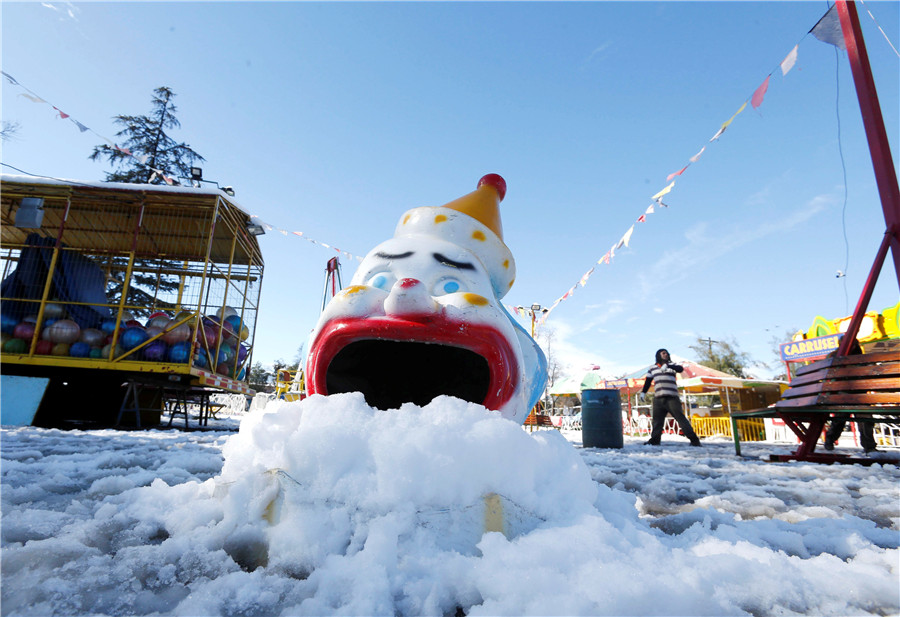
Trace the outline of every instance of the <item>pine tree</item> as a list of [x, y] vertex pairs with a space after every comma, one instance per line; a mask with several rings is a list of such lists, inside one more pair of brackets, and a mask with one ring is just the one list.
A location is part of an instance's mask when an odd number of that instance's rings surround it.
[[124, 140], [116, 146], [126, 149], [134, 155], [148, 157], [144, 164], [120, 150], [105, 144], [96, 146], [89, 158], [93, 160], [107, 159], [110, 164], [117, 167], [116, 171], [106, 174], [106, 181], [130, 183], [164, 183], [163, 178], [152, 170], [158, 170], [168, 177], [189, 178], [192, 164], [206, 160], [186, 144], [176, 142], [166, 133], [166, 129], [180, 128], [180, 123], [175, 116], [177, 109], [173, 102], [175, 95], [170, 88], [163, 86], [154, 90], [152, 114], [139, 116], [123, 115], [115, 116], [115, 123], [125, 127], [115, 135]]
[[[131, 152], [133, 156], [105, 144], [95, 147], [89, 158], [93, 160], [106, 159], [118, 169], [106, 175], [106, 181], [142, 184], [160, 184], [166, 181], [160, 176], [189, 178], [193, 162], [206, 160], [185, 143], [177, 143], [166, 133], [166, 129], [179, 128], [180, 123], [175, 116], [177, 109], [173, 102], [175, 95], [169, 87], [161, 87], [154, 90], [153, 109], [149, 116], [118, 115], [114, 122], [125, 127], [115, 135], [123, 140], [118, 146]], [[156, 274], [152, 271], [176, 270], [180, 264], [163, 260], [139, 259], [128, 288], [127, 302], [134, 316], [146, 316], [156, 310], [174, 310], [178, 308], [174, 303], [165, 301], [178, 286], [178, 278], [168, 274]], [[118, 302], [123, 289], [126, 257], [112, 257], [107, 292], [112, 301]], [[147, 156], [144, 165], [135, 156]]]
[[261, 362], [256, 362], [251, 367], [249, 371], [249, 377], [248, 382], [251, 387], [259, 391], [265, 391], [268, 385], [268, 379], [274, 374], [265, 370], [265, 369]]

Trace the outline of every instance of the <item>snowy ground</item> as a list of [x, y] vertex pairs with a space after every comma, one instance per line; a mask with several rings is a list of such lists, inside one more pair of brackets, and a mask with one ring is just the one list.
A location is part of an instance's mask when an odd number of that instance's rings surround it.
[[[761, 456], [792, 449], [786, 445], [744, 443], [740, 459], [728, 440], [707, 440], [701, 450], [674, 436], [655, 449], [629, 437], [623, 450], [581, 449], [579, 432], [526, 431], [476, 406], [445, 398], [426, 406], [385, 412], [369, 409], [357, 394], [274, 405], [239, 419], [221, 420], [216, 431], [70, 431], [9, 427], [2, 428], [2, 615], [323, 615], [509, 615], [886, 615], [900, 615], [900, 470], [896, 465], [850, 466], [763, 463]], [[506, 534], [484, 533], [486, 493], [503, 507]]]

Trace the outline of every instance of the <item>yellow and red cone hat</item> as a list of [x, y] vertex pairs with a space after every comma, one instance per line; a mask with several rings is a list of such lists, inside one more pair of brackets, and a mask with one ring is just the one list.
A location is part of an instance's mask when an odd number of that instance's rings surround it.
[[409, 210], [402, 217], [395, 231], [394, 237], [432, 236], [454, 243], [474, 254], [482, 263], [489, 275], [493, 289], [498, 299], [508, 292], [515, 280], [515, 263], [511, 253], [503, 241], [502, 228], [499, 206], [506, 193], [506, 184], [503, 178], [497, 174], [487, 174], [479, 180], [476, 190], [440, 207], [420, 207]]

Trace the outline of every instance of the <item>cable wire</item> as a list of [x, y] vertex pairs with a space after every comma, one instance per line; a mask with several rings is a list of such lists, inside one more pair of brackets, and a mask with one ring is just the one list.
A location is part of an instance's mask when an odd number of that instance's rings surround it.
[[841, 219], [843, 236], [845, 247], [845, 260], [842, 279], [845, 299], [845, 314], [849, 313], [849, 298], [847, 286], [847, 274], [849, 266], [849, 260], [850, 248], [847, 234], [846, 219], [846, 211], [848, 200], [848, 187], [846, 167], [842, 146], [842, 140], [841, 123], [839, 103], [840, 97], [840, 58], [838, 48], [834, 47], [835, 59], [835, 68], [836, 90], [835, 106], [837, 125], [837, 131], [838, 149], [841, 163], [843, 182], [843, 199]]
[[61, 182], [77, 186], [92, 187], [92, 185], [72, 180], [61, 179], [54, 177], [31, 173], [20, 169], [4, 162], [0, 162], [0, 165], [7, 167], [25, 175], [37, 178], [42, 178]]
[[873, 21], [888, 43], [891, 48], [898, 57], [900, 57], [900, 53], [897, 49], [893, 44], [874, 16], [865, 4], [866, 3], [862, 0], [859, 1], [865, 6], [867, 12]]

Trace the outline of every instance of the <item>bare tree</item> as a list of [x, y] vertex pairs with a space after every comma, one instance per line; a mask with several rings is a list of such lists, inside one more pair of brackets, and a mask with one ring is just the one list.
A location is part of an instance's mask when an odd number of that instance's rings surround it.
[[734, 339], [718, 341], [698, 337], [697, 344], [689, 346], [697, 355], [698, 364], [743, 378], [749, 377], [745, 370], [754, 363], [748, 354], [739, 349]]
[[536, 339], [546, 354], [548, 365], [548, 387], [553, 385], [562, 374], [563, 367], [555, 353], [554, 342], [555, 344], [555, 330], [551, 327], [545, 326], [536, 332]]
[[2, 126], [0, 126], [0, 140], [5, 141], [11, 140], [15, 137], [20, 128], [19, 122], [13, 122], [2, 120]]

